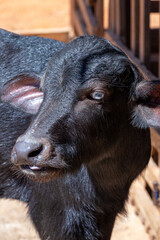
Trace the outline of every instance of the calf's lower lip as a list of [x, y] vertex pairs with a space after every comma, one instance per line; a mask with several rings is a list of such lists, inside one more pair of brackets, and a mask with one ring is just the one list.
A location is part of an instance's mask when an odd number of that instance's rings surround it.
[[22, 165], [20, 166], [19, 166], [21, 171], [28, 177], [33, 180], [37, 182], [46, 182], [50, 181], [55, 178], [60, 174], [61, 170], [62, 169], [52, 167], [44, 166], [28, 165]]

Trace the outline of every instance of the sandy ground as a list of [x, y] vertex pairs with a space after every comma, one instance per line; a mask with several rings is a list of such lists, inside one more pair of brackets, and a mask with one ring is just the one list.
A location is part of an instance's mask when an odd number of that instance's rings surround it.
[[27, 215], [27, 206], [19, 201], [13, 200], [0, 200], [0, 240], [39, 240], [39, 238], [34, 229], [28, 216]]

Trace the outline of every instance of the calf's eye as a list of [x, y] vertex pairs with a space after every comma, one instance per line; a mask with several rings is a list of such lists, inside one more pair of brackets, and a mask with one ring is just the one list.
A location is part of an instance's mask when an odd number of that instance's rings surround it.
[[96, 92], [91, 93], [91, 97], [92, 99], [97, 101], [100, 102], [104, 99], [104, 95], [106, 95], [104, 93], [99, 91], [94, 91]]

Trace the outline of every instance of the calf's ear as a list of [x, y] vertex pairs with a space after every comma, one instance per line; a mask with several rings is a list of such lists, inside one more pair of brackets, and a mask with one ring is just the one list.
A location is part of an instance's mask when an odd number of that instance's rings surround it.
[[13, 106], [18, 108], [28, 113], [32, 114], [36, 114], [38, 111], [41, 104], [43, 100], [43, 92], [39, 90], [40, 83], [40, 79], [36, 76], [24, 75], [20, 75], [5, 84], [2, 90], [1, 96], [1, 100], [10, 104]]
[[160, 81], [156, 80], [152, 81], [148, 81], [144, 80], [137, 84], [135, 92], [135, 97], [137, 105], [137, 109], [136, 111], [137, 113], [140, 117], [148, 126], [153, 127], [160, 127]]

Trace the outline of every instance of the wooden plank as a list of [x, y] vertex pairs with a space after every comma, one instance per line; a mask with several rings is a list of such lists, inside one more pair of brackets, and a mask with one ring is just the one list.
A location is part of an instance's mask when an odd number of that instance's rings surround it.
[[160, 18], [159, 20], [160, 16], [160, 13], [150, 13], [150, 29], [159, 28], [160, 26]]
[[115, 0], [110, 0], [109, 3], [109, 29], [114, 32], [115, 32], [116, 28], [116, 23], [115, 18], [116, 20], [115, 9]]
[[64, 42], [68, 42], [70, 40], [71, 36], [70, 37], [71, 29], [69, 27], [67, 28], [59, 28], [43, 29], [27, 30], [20, 30], [14, 31], [15, 33], [26, 36], [37, 36], [42, 37], [49, 38]]
[[140, 39], [139, 52], [140, 60], [145, 63], [146, 66], [149, 67], [150, 49], [150, 34], [149, 23], [150, 5], [150, 1], [142, 0], [140, 2]]
[[151, 128], [150, 130], [151, 134], [151, 140], [152, 144], [158, 153], [158, 157], [159, 167], [160, 165], [160, 135], [159, 134], [155, 129]]
[[[158, 72], [158, 76], [160, 80], [160, 28], [159, 30], [159, 42], [158, 40], [159, 44], [159, 59]], [[160, 12], [160, 0], [159, 2], [159, 14]], [[159, 23], [160, 21], [160, 15], [159, 17]], [[159, 27], [160, 27], [160, 26], [159, 25]]]
[[130, 45], [130, 31], [131, 23], [130, 25], [131, 20], [130, 7], [130, 1], [126, 0], [125, 1], [125, 12], [126, 20], [125, 18], [126, 23], [126, 27], [125, 32], [126, 30], [125, 35], [125, 43], [128, 48], [132, 47]]
[[74, 17], [77, 6], [76, 4], [76, 0], [70, 0], [70, 6], [71, 20], [71, 25], [73, 29], [74, 33], [75, 31], [75, 22]]
[[[103, 36], [103, 0], [92, 1], [92, 2], [85, 0], [72, 0], [71, 3], [71, 21], [74, 31], [77, 32], [78, 36], [80, 33], [87, 34], [92, 34], [96, 35]], [[95, 5], [91, 6], [90, 5], [91, 3]], [[79, 11], [76, 13], [75, 15], [75, 11]], [[74, 19], [76, 16], [76, 20]]]
[[150, 30], [151, 32], [150, 36], [151, 38], [151, 52], [154, 53], [158, 53], [159, 49], [159, 29], [157, 28], [152, 29]]
[[[113, 232], [111, 238], [111, 240], [151, 240], [150, 236], [147, 233], [143, 224], [142, 223], [140, 218], [135, 213], [135, 207], [131, 204], [130, 200], [126, 205], [127, 213], [125, 216], [120, 215], [122, 216], [117, 217], [114, 227]], [[136, 232], [135, 230], [136, 228]], [[106, 238], [105, 240], [107, 240]]]
[[121, 5], [120, 0], [116, 0], [115, 5], [116, 19], [116, 34], [120, 36], [121, 34]]
[[131, 38], [131, 49], [136, 57], [140, 56], [139, 55], [139, 0], [131, 0], [131, 28], [130, 32]]
[[116, 12], [116, 34], [120, 36], [121, 37], [123, 37], [125, 35], [126, 31], [126, 18], [125, 20], [126, 16], [125, 11], [126, 7], [125, 4], [125, 0], [116, 0], [116, 4], [115, 8]]
[[98, 25], [96, 19], [93, 14], [90, 8], [86, 3], [86, 0], [77, 0], [78, 5], [82, 13], [84, 20], [85, 23], [87, 27], [89, 35], [90, 34], [96, 34], [97, 29]]
[[157, 77], [151, 73], [141, 61], [133, 55], [132, 51], [129, 50], [121, 41], [115, 34], [112, 33], [114, 32], [109, 31], [105, 31], [104, 36], [106, 38], [123, 50], [128, 56], [132, 62], [134, 62], [141, 71], [145, 78], [149, 80], [158, 80], [158, 77]]
[[114, 15], [113, 24], [113, 31], [115, 34], [116, 30], [116, 17], [117, 19], [116, 12], [116, 0], [110, 0], [113, 1], [113, 17]]
[[91, 6], [95, 4], [96, 2], [96, 0], [86, 0], [87, 4]]
[[153, 185], [154, 181], [155, 181], [159, 182], [160, 180], [160, 169], [155, 163], [152, 158], [151, 158], [147, 167], [144, 171], [143, 174], [143, 176], [145, 180], [151, 189], [153, 190]]
[[70, 0], [49, 0], [45, 1], [41, 0], [1, 0], [0, 3], [0, 27], [9, 31], [22, 30], [33, 30], [43, 28], [45, 29], [50, 28], [58, 28], [69, 27], [70, 25], [70, 15], [69, 10], [70, 4]]
[[113, 21], [114, 19], [112, 14], [113, 10], [113, 1], [110, 0], [109, 3], [109, 28], [111, 32], [113, 29]]
[[81, 15], [81, 12], [77, 9], [78, 10], [74, 11], [73, 15], [74, 19], [75, 31], [75, 33], [77, 36], [82, 35], [86, 35], [88, 34], [85, 24], [83, 23], [83, 19]]
[[159, 11], [159, 1], [151, 1], [150, 10], [150, 12], [155, 13]]
[[150, 56], [150, 69], [158, 78], [158, 53], [151, 53]]
[[127, 27], [126, 16], [126, 0], [121, 0], [120, 3], [120, 10], [121, 8], [120, 13], [120, 19], [121, 23], [120, 30], [120, 36], [123, 43], [126, 43], [126, 31]]
[[132, 185], [130, 195], [133, 200], [134, 203], [137, 208], [137, 212], [142, 221], [146, 228], [146, 230], [152, 239], [159, 240], [160, 236], [160, 229], [159, 225], [160, 221], [160, 214], [158, 210], [153, 203], [153, 202], [148, 194], [140, 180], [136, 180]]
[[104, 30], [104, 11], [103, 13], [104, 5], [103, 0], [97, 0], [95, 7], [95, 14], [98, 24], [97, 35], [99, 36], [103, 36]]

